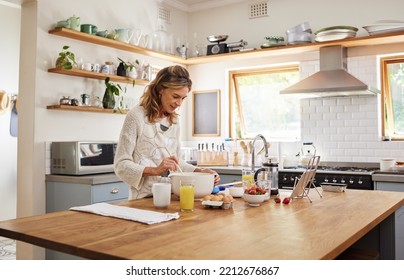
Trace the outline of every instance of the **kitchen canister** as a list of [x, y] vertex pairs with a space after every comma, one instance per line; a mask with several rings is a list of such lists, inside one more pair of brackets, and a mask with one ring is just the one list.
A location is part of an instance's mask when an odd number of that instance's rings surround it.
[[380, 170], [382, 171], [386, 171], [391, 169], [394, 165], [396, 161], [394, 160], [396, 159], [381, 159], [380, 162]]

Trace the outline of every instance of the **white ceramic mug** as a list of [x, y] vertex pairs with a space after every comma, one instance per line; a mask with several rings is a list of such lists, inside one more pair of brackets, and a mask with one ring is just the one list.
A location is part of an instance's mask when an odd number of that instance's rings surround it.
[[169, 183], [155, 183], [152, 185], [153, 203], [156, 208], [166, 208], [170, 205], [171, 199], [171, 184]]
[[90, 63], [85, 63], [83, 66], [84, 70], [88, 71], [92, 71], [92, 64]]

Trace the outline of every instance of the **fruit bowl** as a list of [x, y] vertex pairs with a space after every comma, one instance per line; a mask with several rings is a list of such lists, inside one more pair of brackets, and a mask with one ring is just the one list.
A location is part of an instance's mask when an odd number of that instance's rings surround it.
[[267, 196], [268, 195], [263, 194], [257, 195], [258, 194], [252, 195], [244, 193], [243, 198], [250, 206], [260, 206], [260, 204], [264, 202]]

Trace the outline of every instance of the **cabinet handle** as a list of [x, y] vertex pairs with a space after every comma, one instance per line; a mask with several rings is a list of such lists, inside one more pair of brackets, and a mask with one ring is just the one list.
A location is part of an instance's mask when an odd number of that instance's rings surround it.
[[119, 189], [118, 188], [114, 188], [111, 190], [111, 194], [115, 194], [119, 193]]

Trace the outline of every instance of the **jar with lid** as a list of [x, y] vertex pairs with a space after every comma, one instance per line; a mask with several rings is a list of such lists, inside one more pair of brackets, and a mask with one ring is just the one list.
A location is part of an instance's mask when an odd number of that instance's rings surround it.
[[106, 61], [105, 64], [107, 67], [108, 65], [109, 74], [114, 75], [115, 75], [115, 71], [116, 71], [114, 63], [110, 61]]

